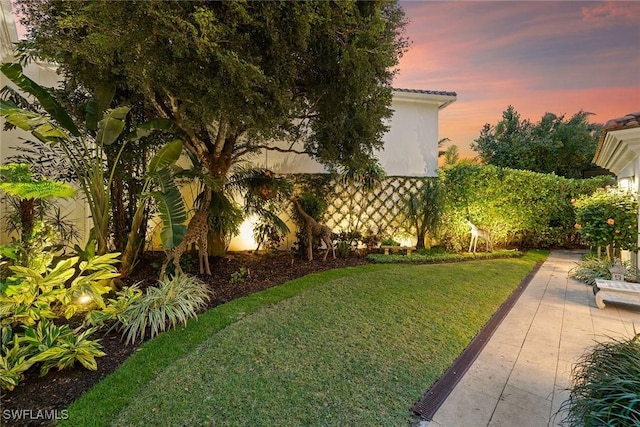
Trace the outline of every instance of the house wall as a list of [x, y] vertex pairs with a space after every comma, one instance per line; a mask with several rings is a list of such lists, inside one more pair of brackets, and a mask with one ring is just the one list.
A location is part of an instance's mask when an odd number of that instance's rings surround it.
[[[436, 176], [438, 164], [438, 115], [440, 102], [406, 97], [401, 93], [395, 93], [392, 104], [394, 114], [388, 122], [390, 129], [383, 137], [384, 148], [375, 153], [388, 176]], [[260, 154], [255, 161], [260, 166], [268, 168], [277, 173], [285, 174], [296, 173], [322, 173], [328, 171], [320, 164], [305, 154], [284, 153], [276, 151], [268, 151]], [[278, 148], [285, 149], [290, 147], [287, 143], [277, 143]], [[293, 148], [300, 151], [304, 148], [299, 144], [294, 144]]]
[[437, 176], [438, 132], [438, 105], [406, 99], [396, 96], [393, 103], [394, 114], [390, 121], [390, 130], [384, 137], [384, 149], [377, 154], [383, 168], [388, 175], [407, 176]]
[[[389, 122], [390, 130], [384, 137], [384, 149], [375, 153], [388, 176], [435, 176], [437, 172], [438, 113], [440, 108], [438, 102], [427, 102], [415, 98], [404, 99], [402, 94], [396, 94], [393, 103], [394, 114]], [[269, 168], [278, 173], [319, 173], [326, 172], [324, 167], [307, 155], [269, 151], [254, 159], [255, 164]], [[91, 226], [87, 205], [79, 201], [64, 201], [65, 211], [82, 236], [87, 236]], [[229, 250], [242, 250], [253, 249], [256, 245], [252, 235], [252, 222], [250, 218], [242, 225], [240, 235], [233, 238]], [[15, 153], [11, 148], [19, 143], [20, 138], [31, 137], [27, 133], [17, 130], [10, 132], [3, 132], [2, 137], [0, 162]], [[51, 69], [33, 65], [27, 70], [28, 76], [46, 86], [54, 86], [58, 82], [56, 73]], [[150, 224], [152, 240], [150, 248], [156, 250], [162, 250], [158, 237], [159, 225], [154, 217]], [[8, 243], [12, 237], [0, 230], [0, 244]], [[288, 239], [287, 247], [296, 239], [293, 233]], [[0, 206], [0, 215], [6, 214], [6, 206]], [[283, 149], [289, 146], [282, 141], [279, 145]], [[8, 83], [3, 80], [3, 85]]]

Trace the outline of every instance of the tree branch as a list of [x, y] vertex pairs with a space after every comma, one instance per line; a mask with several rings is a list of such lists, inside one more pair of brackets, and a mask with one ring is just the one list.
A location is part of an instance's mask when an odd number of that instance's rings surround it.
[[312, 155], [314, 153], [304, 150], [297, 150], [290, 147], [288, 148], [283, 148], [265, 145], [259, 145], [257, 146], [253, 146], [252, 149], [254, 150], [258, 150], [262, 149], [270, 151], [276, 151], [286, 153], [304, 154], [308, 155]]

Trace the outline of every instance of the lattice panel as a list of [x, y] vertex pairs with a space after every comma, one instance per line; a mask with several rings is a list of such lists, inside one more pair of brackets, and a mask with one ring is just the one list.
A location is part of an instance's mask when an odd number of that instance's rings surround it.
[[337, 177], [329, 180], [326, 184], [328, 188], [326, 200], [328, 205], [327, 211], [324, 217], [324, 223], [338, 233], [342, 231], [359, 231], [364, 234], [375, 233], [382, 235], [391, 235], [400, 232], [412, 232], [404, 228], [402, 211], [405, 201], [411, 193], [416, 193], [424, 184], [425, 178], [417, 177], [394, 177], [386, 177], [377, 187], [370, 191], [344, 182]]

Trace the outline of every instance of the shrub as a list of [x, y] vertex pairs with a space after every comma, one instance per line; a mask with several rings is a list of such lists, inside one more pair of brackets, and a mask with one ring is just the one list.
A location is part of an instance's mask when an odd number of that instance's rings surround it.
[[382, 239], [381, 244], [383, 246], [400, 246], [400, 243], [393, 238], [392, 237], [389, 237]]
[[178, 275], [165, 280], [158, 281], [158, 287], [148, 287], [145, 294], [133, 301], [118, 317], [122, 326], [123, 336], [127, 338], [125, 343], [134, 342], [138, 339], [143, 340], [149, 331], [149, 337], [153, 337], [169, 328], [173, 328], [179, 323], [186, 325], [187, 320], [197, 316], [197, 310], [204, 307], [209, 298], [207, 285], [193, 276], [183, 275]]
[[409, 256], [398, 254], [391, 254], [387, 255], [381, 254], [370, 254], [366, 256], [368, 260], [375, 263], [414, 263], [418, 264], [423, 263], [431, 263], [454, 262], [468, 260], [486, 259], [507, 258], [519, 257], [524, 254], [517, 250], [499, 250], [491, 252], [485, 252], [471, 253], [467, 252], [459, 253], [449, 253], [439, 249], [437, 250], [423, 250], [413, 253]]
[[335, 244], [338, 257], [344, 258], [348, 257], [352, 253], [357, 252], [359, 246], [362, 238], [362, 234], [358, 231], [343, 231], [335, 235], [336, 244]]
[[13, 390], [19, 384], [22, 374], [33, 365], [27, 359], [32, 353], [30, 347], [24, 343], [24, 339], [17, 334], [13, 334], [12, 328], [7, 327], [3, 327], [1, 336], [0, 349], [0, 389], [4, 389]]
[[[613, 263], [607, 259], [602, 259], [593, 254], [587, 254], [579, 264], [568, 272], [570, 277], [592, 286], [596, 283], [596, 279], [611, 279], [611, 273], [609, 269], [612, 267]], [[628, 262], [624, 262], [623, 265], [626, 271], [625, 276], [625, 280], [631, 282], [638, 282], [638, 269], [636, 268]]]
[[563, 409], [567, 411], [563, 422], [570, 426], [635, 426], [640, 425], [640, 333], [629, 339], [612, 339], [607, 342], [599, 343], [589, 352], [583, 356], [573, 369], [573, 385], [569, 399], [563, 405]]
[[41, 363], [40, 374], [44, 377], [52, 367], [61, 370], [73, 366], [77, 361], [89, 370], [97, 370], [96, 357], [105, 356], [98, 341], [89, 340], [88, 336], [95, 332], [94, 327], [77, 334], [67, 325], [58, 326], [45, 319], [37, 322], [34, 327], [25, 328], [24, 333], [14, 333], [12, 329], [6, 326], [2, 328], [2, 344], [0, 350], [0, 387], [11, 390], [17, 386], [23, 373], [36, 363]]
[[583, 180], [562, 178], [552, 174], [544, 174], [521, 170], [505, 169], [493, 166], [471, 165], [462, 164], [442, 169], [441, 176], [447, 195], [447, 205], [444, 215], [445, 226], [442, 238], [444, 246], [458, 250], [468, 246], [469, 230], [464, 221], [466, 216], [471, 217], [491, 231], [493, 243], [499, 246], [509, 246], [514, 245], [533, 248], [545, 248], [559, 246], [571, 246], [576, 244], [575, 211], [570, 201], [581, 196], [590, 194], [597, 188], [611, 183], [611, 177], [600, 177]]
[[234, 285], [240, 284], [241, 283], [247, 278], [249, 274], [249, 270], [244, 267], [242, 267], [237, 271], [231, 273], [230, 278], [230, 283]]
[[617, 257], [620, 249], [637, 251], [637, 241], [638, 223], [637, 219], [638, 205], [637, 200], [629, 193], [617, 190], [607, 190], [601, 189], [590, 195], [578, 198], [574, 203], [576, 211], [576, 227], [581, 235], [590, 245], [610, 248], [614, 253], [607, 252], [610, 259]]
[[91, 328], [78, 334], [71, 330], [68, 325], [57, 326], [51, 322], [43, 320], [34, 327], [26, 329], [24, 334], [25, 342], [34, 349], [36, 354], [28, 360], [32, 363], [43, 362], [40, 371], [41, 376], [46, 375], [51, 368], [55, 367], [61, 370], [74, 365], [76, 361], [81, 363], [86, 369], [97, 370], [96, 357], [100, 357], [106, 354], [100, 350], [100, 345], [97, 341], [89, 340], [88, 336], [95, 332], [96, 328]]
[[[46, 375], [51, 368], [63, 369], [72, 366], [77, 362], [92, 370], [97, 368], [96, 358], [104, 355], [97, 340], [87, 339], [97, 328], [86, 329], [86, 324], [101, 325], [107, 320], [115, 318], [137, 295], [134, 289], [126, 288], [116, 294], [116, 299], [104, 299], [112, 291], [111, 280], [119, 275], [116, 269], [118, 253], [95, 256], [92, 250], [86, 250], [83, 255], [88, 259], [82, 260], [78, 256], [59, 261], [55, 266], [48, 266], [41, 272], [28, 267], [16, 265], [8, 267], [9, 275], [4, 283], [0, 283], [0, 326], [2, 330], [2, 342], [0, 348], [0, 387], [12, 390], [19, 382], [24, 372], [36, 364], [40, 364], [41, 375]], [[86, 312], [85, 322], [73, 330], [63, 319], [69, 319], [81, 312]], [[5, 256], [9, 251], [3, 250]]]
[[110, 280], [118, 276], [115, 266], [119, 254], [115, 253], [94, 257], [87, 261], [79, 261], [79, 257], [72, 257], [61, 261], [54, 267], [44, 273], [40, 273], [28, 267], [16, 266], [9, 267], [12, 274], [5, 284], [0, 284], [0, 325], [6, 326], [20, 324], [28, 327], [34, 325], [39, 319], [52, 319], [62, 316], [69, 319], [79, 311], [86, 310], [87, 306], [82, 298], [91, 300], [101, 308], [106, 308], [102, 295], [110, 291]]

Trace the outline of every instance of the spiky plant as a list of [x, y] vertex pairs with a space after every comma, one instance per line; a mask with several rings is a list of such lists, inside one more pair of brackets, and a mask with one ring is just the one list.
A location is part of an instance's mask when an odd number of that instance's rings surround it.
[[604, 258], [602, 259], [594, 255], [586, 255], [580, 263], [569, 271], [569, 277], [585, 283], [589, 285], [594, 285], [596, 279], [611, 279], [611, 274], [609, 269], [612, 265], [610, 261]]
[[640, 426], [640, 334], [636, 334], [632, 339], [612, 339], [606, 342], [599, 343], [589, 352], [583, 356], [573, 369], [573, 387], [569, 398], [563, 405], [566, 415], [563, 421], [569, 426]]
[[158, 286], [147, 288], [146, 294], [132, 302], [118, 317], [122, 327], [123, 337], [126, 337], [126, 343], [144, 340], [148, 333], [151, 338], [168, 329], [174, 328], [181, 322], [184, 326], [190, 318], [195, 318], [199, 309], [205, 306], [210, 297], [207, 285], [193, 276], [183, 275], [178, 275], [158, 282]]

